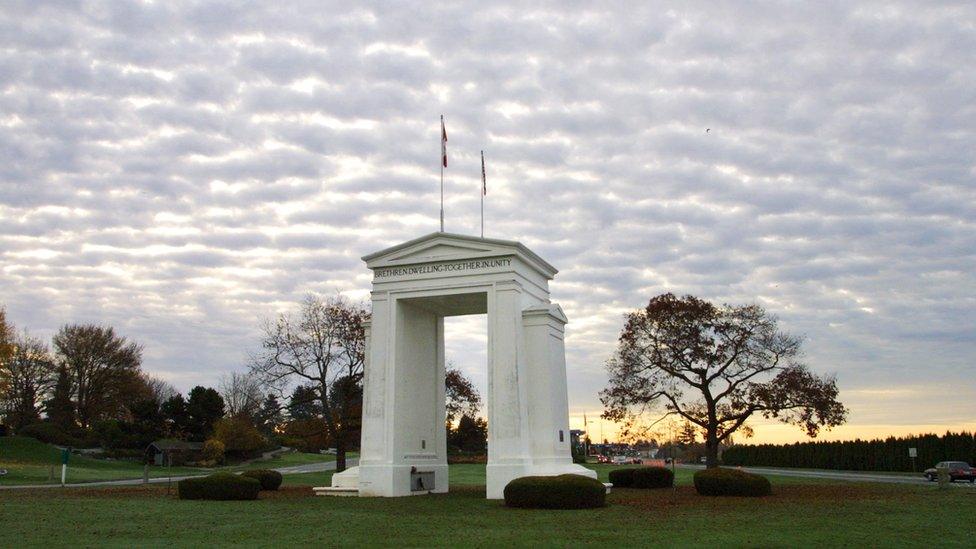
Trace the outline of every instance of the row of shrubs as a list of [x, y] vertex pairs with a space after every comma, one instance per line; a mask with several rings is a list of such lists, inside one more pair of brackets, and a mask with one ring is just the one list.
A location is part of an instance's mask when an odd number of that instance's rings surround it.
[[[508, 507], [554, 509], [581, 509], [605, 506], [606, 488], [601, 482], [585, 476], [569, 474], [556, 476], [533, 476], [518, 478], [510, 482], [504, 489], [504, 500]], [[699, 471], [694, 475], [694, 483], [697, 493], [706, 496], [737, 496], [756, 497], [770, 495], [772, 484], [764, 477], [740, 470], [719, 468]], [[671, 470], [661, 467], [638, 467], [612, 470], [608, 477], [615, 488], [655, 489], [673, 487], [674, 475]]]
[[[765, 477], [735, 469], [716, 468], [699, 471], [694, 475], [694, 484], [699, 494], [710, 496], [744, 496], [751, 497], [771, 494], [771, 484]], [[609, 478], [614, 487], [648, 489], [673, 487], [674, 475], [671, 470], [661, 467], [642, 467], [638, 468], [615, 469], [609, 473]]]
[[240, 475], [228, 473], [217, 473], [204, 477], [197, 477], [181, 480], [178, 484], [178, 499], [197, 500], [255, 500], [261, 490], [273, 491], [278, 489], [282, 482], [282, 475], [276, 471], [264, 469], [247, 471]]
[[[503, 489], [506, 506], [524, 508], [563, 509], [580, 509], [602, 507], [606, 501], [606, 487], [602, 482], [582, 475], [567, 474], [556, 476], [533, 476], [516, 478]], [[272, 470], [251, 470], [239, 475], [219, 473], [208, 476], [185, 479], [178, 483], [178, 495], [180, 499], [217, 500], [254, 500], [261, 490], [277, 490], [282, 482], [282, 474]], [[699, 494], [709, 496], [764, 496], [771, 493], [771, 485], [765, 477], [733, 469], [707, 469], [694, 474], [694, 485]], [[640, 467], [610, 471], [610, 479], [614, 487], [645, 489], [667, 488], [674, 485], [674, 472], [662, 467]]]

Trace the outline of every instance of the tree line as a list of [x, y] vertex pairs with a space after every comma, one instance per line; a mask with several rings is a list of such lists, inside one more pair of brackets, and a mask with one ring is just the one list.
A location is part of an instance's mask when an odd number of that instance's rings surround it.
[[800, 442], [791, 444], [736, 445], [726, 450], [722, 457], [724, 464], [738, 466], [756, 466], [789, 467], [865, 471], [911, 472], [914, 468], [909, 454], [909, 448], [917, 448], [915, 470], [923, 470], [941, 461], [966, 461], [971, 464], [976, 464], [976, 440], [972, 433], [964, 432], [954, 433], [948, 432], [943, 435], [929, 434], [866, 440]]
[[[258, 353], [252, 353], [245, 371], [223, 376], [217, 388], [196, 386], [184, 396], [170, 384], [142, 370], [142, 346], [120, 335], [111, 327], [88, 324], [63, 325], [48, 344], [25, 331], [18, 333], [0, 307], [0, 416], [7, 428], [15, 433], [66, 446], [102, 448], [121, 456], [133, 457], [160, 437], [204, 443], [205, 461], [221, 461], [225, 455], [238, 458], [251, 456], [263, 449], [284, 445], [309, 452], [336, 447], [338, 470], [345, 468], [345, 452], [358, 447], [361, 426], [363, 369], [365, 361], [365, 324], [370, 315], [365, 305], [336, 296], [324, 298], [309, 295], [293, 312], [283, 313], [265, 323]], [[448, 368], [446, 380], [448, 442], [454, 451], [484, 453], [488, 426], [478, 415], [480, 395], [457, 368]]]

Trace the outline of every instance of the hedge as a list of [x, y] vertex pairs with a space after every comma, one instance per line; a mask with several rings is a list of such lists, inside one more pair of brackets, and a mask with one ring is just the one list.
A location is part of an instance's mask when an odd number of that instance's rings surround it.
[[177, 489], [179, 499], [196, 500], [256, 500], [262, 484], [256, 479], [227, 473], [217, 473], [209, 476], [189, 478], [179, 481]]
[[581, 509], [601, 507], [605, 505], [606, 495], [606, 487], [600, 481], [580, 475], [566, 474], [557, 476], [531, 476], [514, 479], [504, 488], [504, 498], [506, 506], [521, 508], [560, 509]]
[[672, 471], [663, 467], [637, 467], [635, 468], [624, 468], [611, 470], [609, 474], [609, 479], [614, 487], [644, 489], [665, 488], [673, 486], [674, 480], [674, 475]]
[[[911, 472], [914, 466], [918, 470], [933, 466], [937, 462], [951, 460], [966, 461], [972, 464], [976, 463], [976, 439], [972, 433], [964, 432], [956, 433], [948, 432], [943, 435], [930, 434], [869, 440], [823, 441], [786, 444], [736, 445], [724, 451], [722, 457], [724, 464], [739, 466], [767, 466], [869, 471]], [[917, 458], [914, 464], [909, 455], [909, 448], [917, 449]]]
[[735, 469], [715, 468], [702, 470], [695, 473], [694, 478], [694, 485], [699, 494], [707, 496], [738, 496], [757, 497], [771, 494], [771, 485], [768, 479], [762, 476]]
[[262, 490], [275, 491], [281, 486], [283, 479], [282, 474], [274, 470], [264, 469], [258, 469], [256, 470], [250, 470], [243, 473], [242, 476], [255, 479], [259, 481]]

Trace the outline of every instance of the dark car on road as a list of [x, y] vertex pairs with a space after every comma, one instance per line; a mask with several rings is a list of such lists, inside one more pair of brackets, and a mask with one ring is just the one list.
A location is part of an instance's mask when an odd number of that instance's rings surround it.
[[976, 469], [973, 469], [968, 463], [959, 461], [948, 461], [938, 463], [934, 468], [930, 468], [924, 471], [924, 475], [927, 480], [932, 481], [938, 480], [938, 468], [947, 468], [949, 472], [950, 481], [963, 480], [967, 480], [971, 483], [976, 482]]

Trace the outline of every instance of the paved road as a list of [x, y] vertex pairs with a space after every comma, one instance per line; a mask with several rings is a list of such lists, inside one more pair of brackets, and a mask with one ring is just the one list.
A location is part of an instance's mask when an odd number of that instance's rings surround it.
[[[337, 464], [333, 461], [284, 467], [272, 469], [284, 475], [334, 471]], [[69, 483], [64, 486], [67, 488], [109, 487], [114, 486], [129, 486], [143, 484], [143, 478], [77, 483]], [[34, 485], [0, 485], [0, 490], [9, 489], [59, 488], [61, 488], [61, 484], [38, 484]], [[204, 473], [199, 475], [191, 475], [168, 477], [157, 477], [149, 479], [149, 483], [156, 484], [170, 482], [174, 482], [188, 478], [206, 476]], [[358, 465], [358, 459], [347, 459], [347, 466], [352, 467]]]
[[[893, 474], [888, 475], [865, 473], [834, 471], [818, 471], [783, 468], [751, 467], [742, 467], [743, 470], [760, 474], [808, 478], [828, 479], [858, 482], [886, 483], [893, 484], [922, 485], [932, 484], [920, 475], [914, 476]], [[976, 488], [974, 484], [967, 482], [954, 482], [953, 486]], [[678, 467], [693, 469], [704, 469], [702, 465], [683, 464]]]

